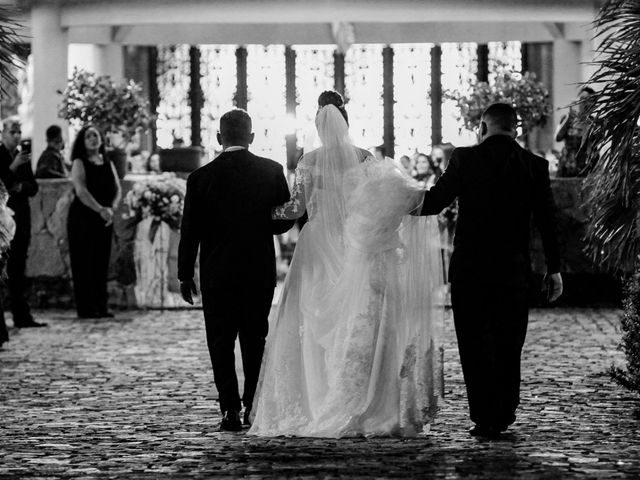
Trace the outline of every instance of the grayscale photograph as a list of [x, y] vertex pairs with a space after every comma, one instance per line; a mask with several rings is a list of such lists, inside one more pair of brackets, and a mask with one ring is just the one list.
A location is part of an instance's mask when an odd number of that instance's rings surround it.
[[0, 480], [27, 479], [473, 479], [640, 479], [640, 0], [0, 0]]

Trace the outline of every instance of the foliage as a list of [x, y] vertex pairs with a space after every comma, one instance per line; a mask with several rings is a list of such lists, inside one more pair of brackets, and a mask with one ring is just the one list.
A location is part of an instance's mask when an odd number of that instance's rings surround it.
[[527, 133], [534, 127], [544, 125], [552, 113], [548, 90], [542, 83], [537, 80], [535, 74], [528, 72], [522, 74], [503, 71], [496, 76], [495, 81], [490, 84], [486, 82], [478, 82], [472, 85], [469, 93], [458, 91], [449, 91], [445, 93], [446, 98], [453, 99], [456, 103], [465, 126], [469, 130], [473, 131], [479, 126], [482, 113], [489, 105], [500, 102], [512, 105], [517, 111], [522, 123], [523, 133]]
[[15, 84], [17, 80], [14, 74], [14, 68], [19, 67], [22, 63], [20, 59], [26, 57], [26, 52], [21, 37], [16, 33], [19, 26], [14, 19], [17, 12], [12, 7], [5, 5], [0, 5], [0, 95], [4, 96], [8, 93], [4, 83]]
[[123, 82], [115, 82], [108, 75], [98, 76], [94, 73], [81, 70], [76, 67], [64, 91], [59, 92], [62, 96], [62, 101], [59, 107], [59, 116], [71, 122], [77, 128], [89, 123], [96, 125], [102, 132], [121, 131], [130, 139], [139, 129], [145, 129], [150, 121], [149, 104], [142, 94], [142, 87], [133, 81]]
[[621, 385], [630, 390], [640, 393], [640, 272], [636, 271], [625, 287], [625, 291], [624, 312], [621, 320], [622, 336], [622, 349], [626, 355], [627, 363], [626, 370], [616, 367], [612, 367], [610, 372], [613, 378]]
[[127, 211], [122, 217], [137, 222], [149, 217], [153, 218], [148, 238], [153, 242], [158, 228], [161, 222], [167, 223], [171, 229], [177, 230], [180, 226], [186, 190], [186, 181], [177, 177], [172, 173], [167, 172], [135, 183], [124, 199], [124, 205]]
[[638, 123], [640, 115], [640, 0], [608, 0], [601, 9], [594, 24], [600, 44], [596, 61], [597, 69], [589, 83], [605, 85], [589, 99], [591, 103], [588, 113], [593, 120], [587, 139], [590, 170], [586, 180], [588, 188], [586, 202], [591, 208], [592, 214], [586, 237], [588, 243], [587, 252], [596, 263], [611, 270], [621, 269], [627, 272], [633, 272], [640, 250], [640, 232], [638, 228], [638, 212], [640, 205], [640, 136], [638, 132]]

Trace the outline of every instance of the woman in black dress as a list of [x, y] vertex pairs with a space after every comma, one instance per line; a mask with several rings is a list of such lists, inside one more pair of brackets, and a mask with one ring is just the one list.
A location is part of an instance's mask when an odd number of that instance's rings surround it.
[[103, 137], [95, 126], [89, 125], [81, 129], [73, 145], [71, 179], [75, 193], [75, 197], [70, 207], [67, 225], [71, 266], [77, 312], [79, 318], [97, 318], [114, 316], [107, 310], [107, 278], [113, 231], [113, 216], [121, 197], [121, 188], [114, 166], [105, 155]]

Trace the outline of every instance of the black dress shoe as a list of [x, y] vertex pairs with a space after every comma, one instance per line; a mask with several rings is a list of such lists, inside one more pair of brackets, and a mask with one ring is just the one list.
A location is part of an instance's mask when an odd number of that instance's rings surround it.
[[240, 420], [240, 415], [239, 411], [230, 410], [230, 411], [225, 412], [224, 416], [220, 425], [220, 430], [227, 431], [232, 431], [236, 432], [242, 430], [242, 424]]
[[34, 328], [47, 327], [48, 323], [38, 322], [32, 319], [29, 321], [23, 321], [15, 322], [14, 320], [14, 326], [17, 328]]
[[470, 436], [481, 437], [490, 439], [494, 439], [500, 437], [500, 429], [494, 426], [477, 425], [469, 430]]
[[250, 409], [245, 409], [243, 417], [243, 425], [246, 426], [251, 426], [250, 415], [251, 413], [251, 409], [249, 408]]

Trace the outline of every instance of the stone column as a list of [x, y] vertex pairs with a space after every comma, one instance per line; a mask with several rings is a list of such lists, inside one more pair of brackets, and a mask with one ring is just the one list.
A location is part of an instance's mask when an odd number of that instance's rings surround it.
[[430, 96], [431, 110], [432, 132], [431, 141], [432, 145], [437, 145], [442, 143], [442, 102], [443, 98], [442, 85], [442, 70], [441, 66], [442, 58], [442, 50], [440, 45], [436, 45], [431, 48], [431, 89]]
[[582, 80], [580, 63], [582, 55], [580, 42], [571, 41], [563, 39], [555, 39], [553, 42], [553, 68], [552, 95], [554, 112], [553, 119], [554, 128], [557, 126], [560, 120], [567, 112], [565, 107], [571, 103], [576, 99], [579, 88], [579, 84]]
[[344, 97], [345, 95], [345, 54], [338, 51], [334, 52], [334, 89], [338, 92]]
[[[539, 42], [535, 43], [522, 43], [523, 72], [530, 72], [535, 74], [537, 79], [542, 82], [549, 91], [549, 99], [553, 106], [553, 44], [550, 42]], [[552, 114], [544, 126], [531, 133], [529, 140], [529, 145], [533, 152], [546, 152], [552, 149], [554, 145], [555, 120]]]
[[237, 87], [234, 101], [236, 108], [247, 109], [248, 101], [247, 68], [247, 51], [246, 47], [242, 46], [236, 50], [236, 53]]
[[477, 49], [478, 66], [477, 71], [477, 78], [479, 82], [488, 82], [489, 72], [489, 53], [488, 44], [484, 43], [485, 44], [478, 44]]
[[386, 151], [386, 155], [392, 158], [395, 156], [395, 143], [394, 120], [394, 105], [393, 64], [394, 50], [390, 45], [383, 48], [383, 114], [384, 118], [383, 135], [383, 142]]
[[56, 91], [65, 89], [67, 78], [68, 46], [67, 32], [60, 25], [60, 6], [51, 3], [33, 5], [31, 12], [32, 48], [34, 71], [33, 100], [34, 107], [33, 112], [34, 117], [33, 126], [33, 163], [34, 167], [41, 152], [46, 148], [45, 133], [46, 128], [52, 124], [59, 124], [65, 132], [67, 128], [66, 122], [58, 117], [58, 106], [62, 97]]

